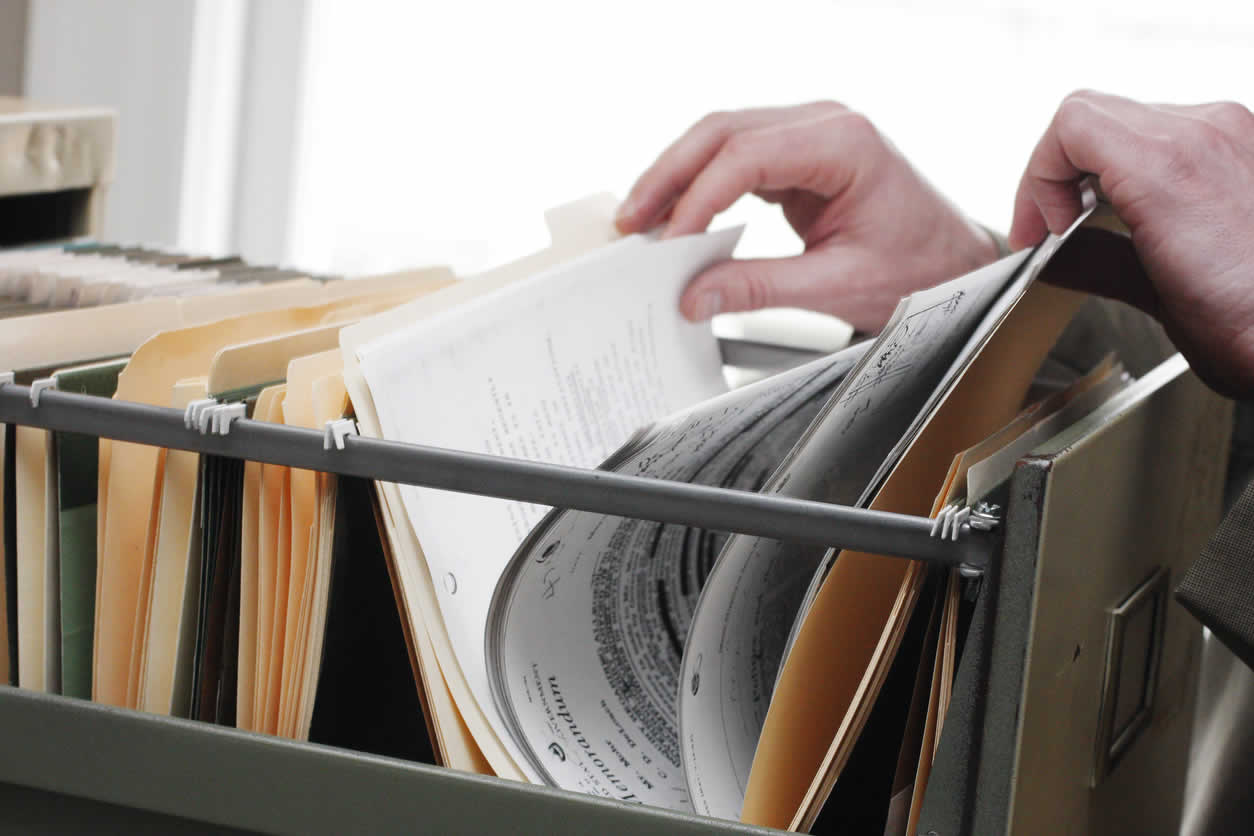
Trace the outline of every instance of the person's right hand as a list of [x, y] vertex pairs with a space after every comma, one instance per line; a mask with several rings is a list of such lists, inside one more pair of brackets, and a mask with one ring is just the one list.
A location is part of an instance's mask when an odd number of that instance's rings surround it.
[[1222, 393], [1245, 397], [1254, 396], [1254, 116], [1243, 106], [1230, 102], [1191, 106], [1151, 105], [1093, 92], [1078, 92], [1065, 99], [1033, 153], [1019, 188], [1010, 242], [1015, 249], [1036, 244], [1049, 232], [1061, 233], [1080, 212], [1080, 181], [1094, 175], [1119, 218], [1130, 228], [1136, 256], [1105, 264], [1069, 264], [1067, 284], [1130, 302], [1158, 318], [1176, 346], [1203, 380]]
[[691, 320], [704, 320], [717, 313], [788, 306], [834, 313], [862, 331], [878, 332], [903, 295], [966, 273], [995, 259], [999, 251], [990, 234], [973, 223], [936, 192], [863, 116], [833, 102], [715, 114], [701, 120], [661, 155], [639, 179], [620, 210], [618, 225], [623, 233], [642, 232], [665, 222], [666, 237], [702, 232], [715, 216], [748, 192], [779, 205], [806, 247], [805, 254], [790, 258], [729, 261], [713, 267], [690, 282], [681, 299], [681, 311]]

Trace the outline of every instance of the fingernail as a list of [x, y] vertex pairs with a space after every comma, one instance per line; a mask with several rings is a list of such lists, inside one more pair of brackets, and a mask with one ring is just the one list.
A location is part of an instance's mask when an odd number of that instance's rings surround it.
[[720, 313], [722, 308], [723, 298], [721, 291], [714, 290], [702, 292], [698, 297], [695, 307], [695, 313], [697, 321], [702, 321], [707, 320]]
[[638, 202], [634, 197], [630, 197], [622, 202], [618, 208], [616, 216], [616, 221], [620, 223], [632, 219], [638, 208]]

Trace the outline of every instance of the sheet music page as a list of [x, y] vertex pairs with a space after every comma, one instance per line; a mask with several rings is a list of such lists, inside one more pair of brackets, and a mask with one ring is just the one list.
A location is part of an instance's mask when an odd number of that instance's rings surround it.
[[[693, 618], [681, 675], [680, 722], [685, 768], [696, 812], [726, 818], [739, 818], [753, 757], [779, 669], [804, 596], [823, 560], [826, 550], [746, 536], [730, 538], [705, 587]], [[764, 490], [782, 495], [841, 504], [854, 504], [944, 378], [947, 369], [1027, 257], [1026, 251], [905, 299], [872, 348], [844, 382]]]
[[1023, 265], [1011, 284], [993, 303], [991, 308], [952, 360], [951, 365], [907, 429], [901, 435], [890, 456], [886, 458], [859, 500], [860, 504], [869, 503], [896, 463], [913, 443], [937, 405], [947, 396], [972, 356], [986, 343], [1045, 268], [1058, 250], [1068, 239], [1074, 231], [1086, 223], [1094, 213], [1091, 203], [1063, 234], [1050, 236], [1034, 249], [1020, 251], [990, 266], [1014, 261]]
[[[531, 534], [507, 569], [494, 600], [488, 635], [489, 665], [495, 698], [531, 765], [547, 782], [573, 790], [678, 809], [690, 808], [679, 748], [677, 701], [684, 641], [702, 585], [727, 535], [675, 525], [570, 511], [550, 514]], [[868, 342], [728, 394], [669, 418], [638, 436], [605, 465], [605, 469], [629, 474], [746, 490], [759, 490], [868, 346]], [[809, 572], [787, 582], [805, 587]]]
[[[707, 325], [688, 324], [678, 313], [678, 298], [687, 281], [711, 264], [729, 257], [740, 233], [737, 229], [658, 242], [635, 236], [433, 316], [358, 350], [359, 363], [375, 403], [383, 436], [387, 439], [581, 467], [595, 467], [630, 438], [639, 426], [725, 391], [717, 345]], [[484, 629], [492, 595], [503, 568], [546, 508], [493, 498], [402, 486], [401, 497], [428, 564], [453, 650], [477, 702], [515, 761], [523, 762], [493, 707], [484, 658]]]

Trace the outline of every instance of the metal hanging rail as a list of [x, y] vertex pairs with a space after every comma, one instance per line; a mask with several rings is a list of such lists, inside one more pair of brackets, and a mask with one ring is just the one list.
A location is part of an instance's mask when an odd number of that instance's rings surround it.
[[202, 433], [186, 426], [184, 411], [50, 389], [38, 382], [33, 388], [0, 381], [0, 422], [90, 435], [124, 441], [398, 483], [769, 538], [802, 544], [834, 547], [913, 559], [962, 568], [974, 574], [986, 567], [1000, 538], [963, 522], [953, 540], [933, 536], [933, 521], [922, 517], [542, 463], [349, 435], [326, 445], [327, 433], [231, 416], [226, 433]]

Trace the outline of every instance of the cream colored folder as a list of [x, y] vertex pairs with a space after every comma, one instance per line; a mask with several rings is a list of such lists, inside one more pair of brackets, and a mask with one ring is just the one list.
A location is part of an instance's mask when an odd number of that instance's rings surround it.
[[[107, 511], [99, 554], [93, 694], [97, 701], [115, 705], [133, 705], [136, 697], [133, 672], [138, 670], [140, 654], [135, 639], [136, 612], [141, 606], [141, 588], [147, 553], [148, 517], [159, 482], [160, 451], [150, 446], [102, 441], [100, 448], [109, 450], [110, 462], [107, 475], [102, 471], [101, 497], [105, 497]], [[391, 291], [372, 300], [353, 297], [316, 306], [247, 314], [211, 323], [157, 334], [137, 349], [119, 380], [117, 398], [147, 404], [165, 404], [177, 380], [206, 373], [216, 353], [226, 346], [317, 326], [352, 301], [375, 301], [382, 310], [414, 295], [411, 291]]]
[[[0, 370], [46, 369], [130, 354], [139, 344], [161, 330], [211, 322], [236, 314], [332, 300], [378, 290], [393, 292], [410, 285], [420, 289], [448, 284], [449, 271], [439, 268], [429, 271], [419, 271], [352, 282], [322, 284], [305, 279], [289, 280], [258, 288], [244, 288], [231, 293], [188, 299], [162, 297], [124, 303], [33, 314], [6, 319], [0, 334]], [[108, 506], [107, 490], [112, 458], [111, 444], [100, 445], [97, 541], [103, 547]], [[7, 670], [8, 642], [4, 640], [0, 656], [0, 670]], [[38, 532], [25, 533], [23, 540], [35, 549]], [[7, 617], [0, 626], [0, 638], [7, 638], [8, 624]], [[37, 499], [30, 493], [24, 504], [31, 509]], [[33, 617], [36, 604], [29, 603], [27, 617]], [[27, 680], [33, 682], [40, 677], [28, 670]], [[28, 445], [28, 460], [35, 450]], [[129, 678], [129, 664], [123, 674]], [[0, 543], [0, 559], [5, 547]]]
[[[282, 665], [274, 659], [283, 646], [287, 592], [287, 563], [279, 558], [280, 552], [289, 553], [290, 533], [289, 509], [290, 469], [280, 465], [262, 464], [260, 478], [260, 503], [258, 512], [257, 575], [257, 622], [253, 703], [251, 729], [273, 734], [277, 732], [278, 699]], [[286, 385], [267, 388], [258, 402], [257, 419], [273, 423], [283, 423]]]
[[[318, 501], [317, 536], [311, 544], [311, 559], [312, 593], [305, 605], [307, 615], [304, 633], [304, 646], [299, 656], [293, 702], [292, 737], [299, 740], [308, 740], [313, 717], [316, 693], [321, 665], [330, 592], [338, 488], [339, 480], [335, 474], [318, 473]], [[314, 421], [324, 427], [328, 421], [343, 419], [349, 407], [341, 370], [313, 381]]]
[[[258, 685], [263, 679], [260, 655], [264, 646], [268, 652], [269, 632], [272, 626], [272, 562], [266, 566], [270, 574], [263, 571], [261, 555], [268, 532], [264, 527], [272, 518], [267, 512], [271, 507], [263, 483], [263, 471], [266, 466], [257, 461], [247, 461], [244, 470], [243, 517], [241, 527], [241, 569], [239, 647], [236, 718], [239, 729], [258, 730], [259, 713]], [[264, 389], [258, 394], [253, 414], [254, 420], [273, 421], [275, 402], [281, 398], [283, 390], [275, 385]], [[266, 595], [266, 606], [261, 604]]]
[[[278, 734], [289, 737], [295, 736], [298, 692], [315, 582], [315, 561], [320, 511], [319, 474], [305, 469], [292, 469], [290, 476], [290, 552], [284, 636], [281, 658], [282, 674], [279, 701]], [[314, 384], [317, 380], [340, 372], [342, 361], [340, 351], [335, 350], [293, 360], [287, 369], [287, 389], [284, 407], [284, 422], [289, 426], [318, 428], [320, 423], [314, 396]]]
[[[165, 476], [161, 492], [145, 630], [146, 640], [142, 649], [138, 707], [154, 713], [184, 715], [189, 706], [179, 706], [175, 693], [187, 694], [186, 687], [176, 689], [176, 672], [182, 659], [187, 676], [194, 635], [195, 607], [198, 565], [192, 566], [189, 552], [198, 545], [198, 535], [194, 534], [199, 455], [191, 451], [169, 450], [166, 456]], [[200, 377], [178, 382], [173, 388], [170, 406], [181, 409], [207, 396], [206, 378]]]
[[47, 482], [48, 458], [52, 437], [51, 432], [31, 427], [15, 426], [16, 522], [17, 605], [18, 639], [18, 686], [32, 690], [58, 692], [59, 685], [54, 672], [49, 669], [49, 661], [54, 654], [49, 652], [47, 622], [54, 614], [57, 598], [53, 581], [55, 567], [49, 565], [46, 522], [48, 507], [55, 502]]

